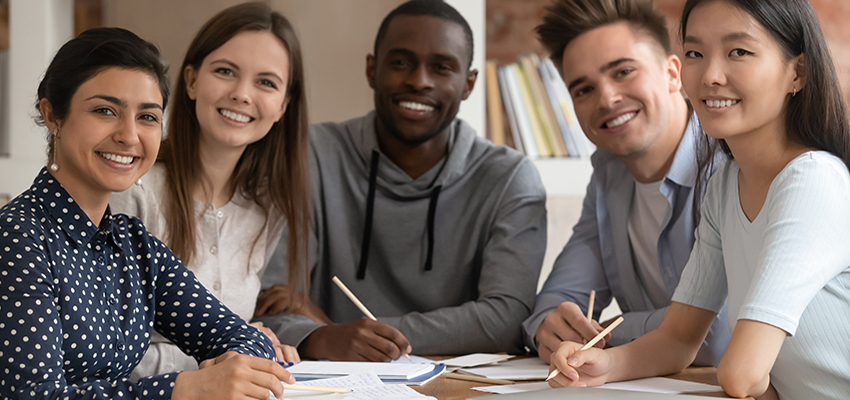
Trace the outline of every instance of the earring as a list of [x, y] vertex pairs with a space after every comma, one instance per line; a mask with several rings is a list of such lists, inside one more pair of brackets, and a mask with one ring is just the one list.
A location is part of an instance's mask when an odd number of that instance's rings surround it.
[[[54, 172], [58, 171], [59, 170], [59, 166], [54, 162], [53, 162], [49, 165], [49, 169]], [[51, 132], [55, 139], [57, 137], [58, 133], [58, 127], [55, 127]], [[55, 160], [55, 146], [54, 144], [53, 157]]]
[[794, 89], [793, 87], [793, 92], [792, 97], [795, 97], [797, 92], [796, 86]]

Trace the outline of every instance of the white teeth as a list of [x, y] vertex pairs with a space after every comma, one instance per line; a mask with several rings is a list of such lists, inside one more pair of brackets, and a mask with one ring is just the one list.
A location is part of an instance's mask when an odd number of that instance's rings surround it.
[[413, 110], [420, 111], [429, 111], [429, 112], [434, 110], [434, 107], [427, 105], [419, 103], [404, 101], [398, 103], [401, 107]]
[[229, 111], [229, 110], [222, 109], [218, 112], [222, 115], [229, 119], [239, 122], [245, 123], [250, 122], [251, 118], [247, 116]]
[[636, 116], [636, 112], [630, 112], [632, 113], [625, 114], [611, 121], [606, 124], [608, 128], [613, 128], [621, 125], [627, 122]]
[[716, 108], [729, 107], [740, 102], [740, 100], [705, 100], [705, 104], [710, 108]]
[[128, 165], [133, 162], [134, 157], [124, 156], [120, 156], [115, 154], [107, 153], [97, 153], [102, 157], [111, 161], [122, 164]]

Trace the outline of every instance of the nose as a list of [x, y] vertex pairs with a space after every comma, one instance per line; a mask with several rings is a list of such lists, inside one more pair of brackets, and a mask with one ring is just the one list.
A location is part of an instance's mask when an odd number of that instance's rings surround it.
[[618, 103], [622, 101], [622, 95], [615, 85], [610, 83], [601, 83], [598, 88], [599, 94], [599, 104], [600, 108], [608, 110], [614, 108]]
[[134, 146], [140, 142], [139, 133], [139, 127], [137, 123], [135, 114], [123, 118], [116, 131], [113, 135], [113, 139], [118, 143], [128, 146]]
[[230, 99], [236, 102], [248, 104], [252, 103], [251, 102], [251, 82], [246, 79], [239, 79], [236, 83], [232, 88], [229, 95]]
[[705, 64], [704, 70], [702, 73], [702, 84], [705, 86], [721, 86], [726, 84], [725, 72], [724, 72], [722, 63], [718, 60], [710, 58], [707, 58]]
[[427, 65], [420, 64], [407, 75], [406, 83], [417, 91], [422, 91], [430, 89], [434, 87], [434, 81]]

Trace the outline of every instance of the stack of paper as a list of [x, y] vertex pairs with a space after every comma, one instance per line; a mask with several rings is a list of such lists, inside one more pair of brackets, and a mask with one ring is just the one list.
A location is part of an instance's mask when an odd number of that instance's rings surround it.
[[414, 364], [392, 363], [368, 362], [304, 361], [286, 369], [297, 379], [304, 378], [325, 378], [345, 376], [355, 374], [359, 374], [370, 371], [374, 372], [380, 379], [392, 379], [397, 380], [402, 379], [406, 380], [432, 371], [434, 367], [432, 364]]
[[[305, 382], [296, 382], [301, 385], [313, 386], [342, 387], [352, 389], [352, 393], [340, 394], [319, 393], [295, 390], [284, 390], [284, 399], [295, 398], [303, 400], [313, 399], [330, 400], [342, 399], [349, 400], [381, 400], [426, 399], [437, 400], [432, 397], [425, 396], [404, 385], [385, 385], [373, 371], [361, 374], [335, 378], [313, 380]], [[276, 400], [271, 393], [268, 400]]]
[[396, 361], [391, 363], [365, 362], [305, 361], [286, 369], [299, 381], [337, 377], [360, 374], [369, 371], [374, 372], [384, 384], [402, 384], [414, 386], [424, 385], [446, 371], [445, 364], [435, 364], [430, 360], [419, 357], [413, 356], [412, 360]]
[[459, 373], [479, 376], [491, 379], [516, 380], [545, 380], [549, 373], [549, 366], [536, 357], [508, 361], [496, 364], [470, 368], [464, 368], [457, 371]]

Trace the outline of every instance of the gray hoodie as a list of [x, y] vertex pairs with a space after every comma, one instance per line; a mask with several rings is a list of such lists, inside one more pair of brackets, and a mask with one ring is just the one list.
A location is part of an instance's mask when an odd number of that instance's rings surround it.
[[[330, 280], [337, 275], [380, 321], [399, 329], [409, 340], [415, 354], [458, 354], [476, 352], [519, 351], [522, 347], [520, 326], [532, 308], [546, 244], [545, 191], [533, 163], [517, 152], [482, 139], [463, 120], [452, 121], [449, 154], [421, 177], [413, 179], [380, 152], [375, 131], [375, 113], [339, 124], [327, 123], [310, 126], [310, 163], [315, 199], [315, 237], [311, 237], [311, 297], [333, 321], [341, 323], [363, 318], [363, 314]], [[261, 319], [277, 333], [283, 343], [297, 345], [318, 326], [304, 317], [286, 316]], [[286, 281], [285, 237], [267, 269], [264, 286]]]

